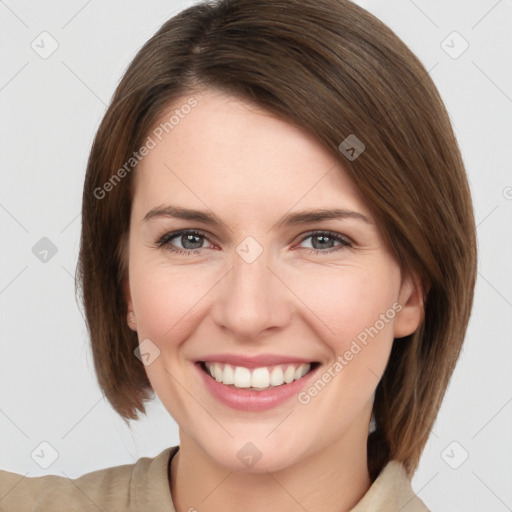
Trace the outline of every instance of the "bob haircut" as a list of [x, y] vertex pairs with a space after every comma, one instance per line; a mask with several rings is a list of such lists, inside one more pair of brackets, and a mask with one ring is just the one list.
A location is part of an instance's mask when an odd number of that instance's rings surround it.
[[[144, 402], [155, 396], [141, 361], [133, 354], [138, 345], [137, 334], [128, 328], [126, 318], [127, 240], [134, 189], [133, 174], [126, 165], [142, 145], [159, 117], [179, 98], [209, 87], [254, 103], [291, 124], [307, 130], [341, 164], [368, 203], [386, 244], [395, 256], [403, 272], [415, 272], [424, 288], [424, 321], [414, 334], [394, 341], [388, 365], [376, 389], [373, 413], [375, 428], [368, 436], [368, 468], [372, 482], [389, 460], [402, 461], [410, 478], [415, 472], [459, 355], [471, 312], [476, 274], [476, 235], [470, 192], [460, 151], [441, 97], [425, 68], [403, 42], [377, 18], [348, 0], [217, 0], [193, 5], [167, 21], [136, 55], [121, 80], [96, 134], [88, 161], [83, 194], [81, 242], [76, 277], [84, 307], [98, 382], [107, 399], [126, 422], [145, 412]], [[364, 143], [365, 149], [356, 159], [350, 159], [337, 148], [351, 133]]]

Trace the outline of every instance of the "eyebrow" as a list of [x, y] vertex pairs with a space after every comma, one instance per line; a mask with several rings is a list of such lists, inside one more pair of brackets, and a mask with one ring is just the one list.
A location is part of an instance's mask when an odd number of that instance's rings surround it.
[[[368, 224], [373, 224], [368, 217], [358, 212], [345, 209], [317, 209], [285, 214], [274, 226], [280, 227], [287, 225], [296, 225], [335, 219], [346, 219], [348, 218], [363, 221]], [[194, 221], [215, 226], [227, 226], [222, 220], [212, 212], [186, 208], [169, 205], [164, 205], [153, 208], [147, 212], [142, 221], [145, 222], [160, 217], [167, 217]]]

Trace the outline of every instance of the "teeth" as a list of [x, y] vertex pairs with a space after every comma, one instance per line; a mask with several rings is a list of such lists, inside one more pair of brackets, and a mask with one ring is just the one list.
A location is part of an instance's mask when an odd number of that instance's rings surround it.
[[294, 380], [295, 376], [295, 368], [293, 365], [289, 365], [284, 373], [284, 379], [285, 383], [290, 383]]
[[222, 379], [221, 379], [223, 383], [229, 385], [233, 385], [234, 383], [234, 373], [233, 368], [229, 365], [225, 365], [224, 370], [222, 375], [223, 375]]
[[257, 368], [253, 370], [251, 382], [251, 387], [262, 388], [266, 388], [270, 386], [270, 375], [268, 369], [265, 367], [261, 368]]
[[[234, 383], [235, 387], [246, 388], [251, 387], [251, 373], [249, 369], [242, 367], [235, 367], [234, 376]], [[217, 368], [221, 368], [218, 365]]]
[[244, 367], [234, 366], [227, 364], [205, 362], [205, 366], [212, 377], [219, 382], [239, 388], [252, 388], [261, 390], [290, 383], [301, 378], [309, 372], [311, 368], [311, 363], [280, 365], [250, 369]]
[[223, 373], [220, 367], [218, 366], [214, 366], [214, 374], [213, 376], [218, 382], [222, 382], [223, 378]]
[[281, 367], [275, 367], [270, 374], [270, 384], [273, 386], [278, 386], [283, 384], [284, 382], [284, 376]]

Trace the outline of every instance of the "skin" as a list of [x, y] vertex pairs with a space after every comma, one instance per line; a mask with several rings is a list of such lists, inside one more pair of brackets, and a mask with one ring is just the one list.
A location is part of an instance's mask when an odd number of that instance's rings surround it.
[[[218, 91], [208, 89], [193, 94], [199, 104], [145, 157], [137, 169], [128, 245], [129, 273], [126, 285], [129, 326], [138, 333], [139, 341], [150, 339], [161, 353], [145, 370], [160, 400], [179, 426], [180, 450], [172, 461], [170, 487], [177, 512], [194, 508], [201, 511], [349, 511], [370, 488], [366, 444], [375, 389], [385, 369], [394, 340], [414, 332], [422, 319], [421, 291], [414, 276], [404, 275], [383, 241], [369, 209], [339, 163], [305, 131], [291, 125], [252, 104]], [[353, 340], [399, 302], [401, 309], [309, 404], [301, 404], [295, 397], [279, 407], [259, 412], [234, 410], [211, 397], [193, 363], [208, 353], [265, 354], [289, 354], [321, 363], [320, 376], [350, 347]], [[285, 214], [320, 208], [341, 208], [363, 214], [369, 222], [354, 218], [332, 219], [297, 225], [277, 226], [277, 221]], [[216, 227], [201, 222], [165, 217], [142, 220], [150, 209], [167, 204], [212, 212], [226, 224]], [[252, 236], [264, 250], [254, 262], [248, 264], [235, 250], [247, 236]], [[162, 248], [155, 245], [162, 235], [183, 229], [200, 230], [206, 237], [193, 238], [193, 247], [179, 235]], [[248, 469], [236, 455], [247, 442], [253, 442], [263, 457]], [[335, 240], [309, 236], [313, 230], [328, 230], [352, 241], [348, 247]], [[164, 122], [191, 94], [177, 100], [161, 117]], [[173, 254], [171, 247], [193, 254]]]

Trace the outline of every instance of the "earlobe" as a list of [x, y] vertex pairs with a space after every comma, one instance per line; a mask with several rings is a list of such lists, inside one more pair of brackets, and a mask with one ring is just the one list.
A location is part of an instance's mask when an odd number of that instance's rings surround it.
[[127, 315], [127, 321], [129, 328], [134, 331], [138, 330], [136, 328], [136, 319], [135, 315], [133, 311], [129, 311]]
[[395, 317], [394, 330], [394, 338], [401, 338], [409, 335], [415, 332], [423, 322], [424, 318], [424, 286], [416, 274], [407, 274], [402, 281], [398, 302], [400, 303], [402, 307]]

